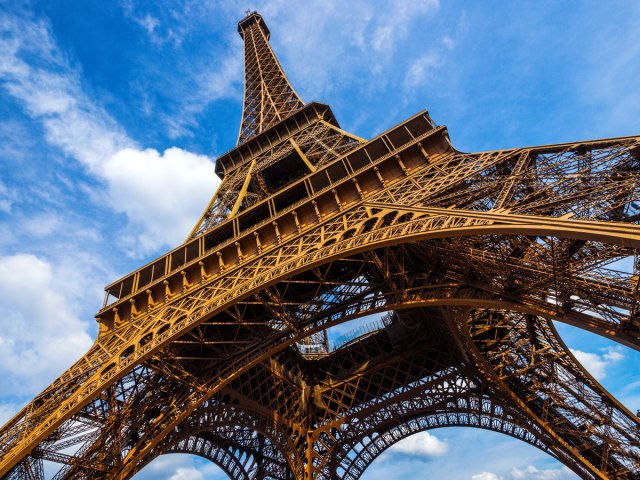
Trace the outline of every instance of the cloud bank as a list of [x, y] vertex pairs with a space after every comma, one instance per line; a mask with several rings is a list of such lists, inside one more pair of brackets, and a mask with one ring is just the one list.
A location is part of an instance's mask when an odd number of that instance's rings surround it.
[[[47, 141], [84, 166], [88, 172], [104, 185], [104, 192], [96, 196], [112, 209], [126, 214], [130, 227], [122, 238], [133, 256], [147, 255], [165, 247], [173, 247], [185, 239], [219, 182], [210, 158], [173, 147], [161, 153], [152, 149], [141, 149], [112, 117], [84, 91], [81, 72], [57, 45], [47, 22], [26, 15], [21, 17], [3, 16], [1, 22], [3, 34], [0, 49], [0, 79], [5, 90], [22, 104], [26, 113], [42, 125]], [[0, 209], [9, 210], [11, 203], [5, 188], [0, 188]]]

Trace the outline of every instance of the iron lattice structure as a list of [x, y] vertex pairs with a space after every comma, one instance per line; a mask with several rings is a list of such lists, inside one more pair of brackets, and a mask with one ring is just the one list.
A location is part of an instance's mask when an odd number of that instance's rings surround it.
[[[640, 422], [583, 369], [556, 333], [552, 320], [574, 325], [636, 349], [640, 348], [638, 249], [640, 245], [640, 136], [476, 153], [461, 153], [451, 145], [445, 127], [435, 125], [424, 110], [369, 142], [341, 130], [328, 105], [300, 102], [268, 44], [269, 30], [256, 12], [239, 22], [239, 31], [245, 41], [245, 99], [238, 146], [218, 159], [215, 167], [223, 181], [186, 243], [105, 288], [109, 297], [97, 316], [101, 328], [93, 348], [0, 430], [0, 475], [9, 479], [72, 478], [128, 479], [153, 459], [165, 453], [187, 452], [211, 459], [235, 479], [357, 479], [381, 452], [407, 435], [438, 427], [464, 425], [501, 432], [540, 448], [586, 479], [640, 479]], [[330, 349], [325, 332], [331, 325], [377, 313], [382, 319]]]

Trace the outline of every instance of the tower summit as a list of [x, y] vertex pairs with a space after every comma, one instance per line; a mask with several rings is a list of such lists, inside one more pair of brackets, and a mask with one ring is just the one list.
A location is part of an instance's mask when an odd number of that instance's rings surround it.
[[290, 84], [281, 66], [269, 44], [270, 33], [263, 19], [256, 11], [238, 23], [238, 31], [244, 40], [245, 68], [244, 78], [245, 92], [242, 119], [237, 143], [238, 145], [253, 137], [279, 122], [305, 105]]
[[[640, 479], [640, 421], [588, 374], [561, 340], [552, 321], [565, 322], [639, 350], [640, 136], [465, 154], [452, 147], [445, 127], [435, 125], [424, 110], [368, 141], [342, 130], [327, 104], [303, 103], [290, 85], [268, 42], [270, 33], [262, 17], [252, 12], [237, 26], [245, 44], [245, 97], [238, 145], [217, 159], [216, 170], [223, 180], [186, 242], [106, 287], [106, 300], [96, 316], [100, 334], [91, 349], [0, 430], [0, 478], [39, 479], [56, 470], [53, 479], [127, 479], [160, 455], [182, 452], [212, 460], [233, 479], [358, 479], [370, 463], [394, 443], [417, 432], [445, 426], [470, 426], [504, 433], [545, 451], [584, 479]], [[344, 322], [374, 315], [376, 320], [329, 345], [327, 330]]]
[[216, 172], [223, 181], [200, 219], [190, 234], [189, 239], [198, 236], [224, 220], [236, 216], [240, 211], [269, 197], [276, 191], [314, 171], [319, 167], [337, 158], [365, 140], [341, 129], [329, 106], [315, 102], [305, 105], [295, 92], [269, 44], [270, 32], [261, 16], [254, 11], [238, 23], [238, 30], [244, 41], [244, 51], [245, 59], [243, 112], [237, 146], [216, 160]]

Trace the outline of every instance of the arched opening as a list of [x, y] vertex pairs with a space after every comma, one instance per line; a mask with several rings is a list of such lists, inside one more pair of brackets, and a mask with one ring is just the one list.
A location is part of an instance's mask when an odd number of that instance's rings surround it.
[[[375, 411], [363, 412], [350, 420], [332, 435], [340, 440], [342, 446], [334, 451], [334, 457], [326, 464], [318, 478], [342, 478], [350, 480], [358, 480], [376, 458], [382, 459], [383, 472], [391, 464], [406, 471], [402, 474], [409, 478], [454, 478], [450, 475], [434, 474], [426, 463], [442, 458], [449, 466], [469, 463], [465, 457], [470, 457], [464, 447], [472, 448], [480, 455], [483, 449], [496, 447], [482, 438], [482, 431], [502, 432], [502, 442], [511, 437], [517, 443], [526, 443], [541, 450], [532, 455], [537, 460], [531, 465], [513, 465], [524, 470], [530, 466], [543, 465], [547, 470], [547, 456], [556, 456], [556, 452], [550, 448], [544, 432], [529, 422], [526, 415], [516, 407], [482, 394], [484, 390], [473, 378], [445, 374], [438, 380], [415, 390], [410, 396], [402, 395], [395, 400], [383, 401]], [[483, 472], [469, 470], [470, 474], [458, 478], [467, 478]], [[410, 472], [410, 467], [421, 463], [421, 467]], [[460, 430], [467, 431], [466, 435], [455, 433]], [[521, 454], [513, 453], [514, 458], [521, 458]], [[396, 474], [388, 478], [402, 478]], [[383, 478], [381, 475], [367, 478]], [[327, 445], [326, 439], [319, 438]]]
[[[461, 305], [463, 301], [465, 305], [468, 305], [473, 298], [463, 297], [461, 295], [458, 305]], [[478, 281], [478, 279], [472, 276], [468, 275], [469, 279], [465, 277], [465, 282], [469, 283]], [[433, 305], [433, 298], [425, 297], [421, 301], [432, 301]], [[413, 304], [416, 305], [421, 300], [417, 300], [418, 297], [413, 297], [412, 301], [417, 303]], [[442, 301], [442, 296], [435, 298], [436, 302]], [[548, 297], [544, 297], [541, 299], [548, 303]], [[585, 423], [580, 425], [577, 425], [577, 427], [585, 427]], [[489, 308], [483, 305], [482, 308]], [[526, 315], [531, 315], [528, 311]], [[450, 306], [454, 304], [449, 303]], [[499, 308], [504, 308], [502, 307], [496, 307]], [[406, 307], [409, 308], [411, 307]], [[569, 311], [570, 313], [570, 308]]]
[[174, 480], [226, 480], [230, 478], [228, 474], [212, 461], [193, 454], [182, 454], [167, 454], [159, 456], [144, 467], [132, 478], [135, 480], [155, 480], [159, 479]]
[[477, 428], [465, 427], [447, 427], [412, 434], [392, 445], [373, 461], [359, 478], [363, 480], [375, 480], [395, 478], [444, 478], [454, 480], [532, 480], [538, 479], [577, 480], [578, 476], [550, 455], [527, 443], [504, 434]]
[[[215, 472], [224, 472], [225, 476], [234, 480], [248, 480], [254, 478], [289, 478], [292, 467], [288, 463], [282, 443], [288, 441], [285, 432], [275, 430], [269, 421], [256, 412], [230, 404], [221, 404], [216, 400], [212, 400], [195, 413], [178, 429], [166, 438], [153, 454], [145, 459], [138, 467], [145, 471], [148, 465], [157, 462], [159, 458], [171, 457], [184, 458], [184, 454], [198, 457], [218, 466]], [[203, 468], [201, 460], [194, 460], [195, 465], [181, 466], [183, 476], [178, 476], [175, 480], [208, 478], [199, 474], [212, 471], [211, 467]]]
[[[511, 461], [510, 471], [503, 470], [504, 473], [497, 474], [487, 468], [471, 473], [470, 476], [459, 478], [476, 478], [479, 480], [491, 480], [501, 478], [544, 478], [543, 475], [552, 475], [552, 478], [578, 478], [565, 467], [561, 467], [559, 463], [551, 461], [551, 457], [547, 458], [548, 455], [537, 453], [530, 458], [538, 459], [534, 462], [532, 461], [525, 464], [516, 464]], [[541, 319], [535, 321], [530, 314], [517, 314], [514, 318], [518, 317], [517, 322], [512, 324], [515, 329], [522, 328], [525, 319], [527, 319], [527, 335], [531, 335], [531, 342], [536, 345], [536, 349], [541, 347], [540, 340], [533, 339], [533, 336], [541, 335], [546, 335], [554, 332], [550, 331], [545, 333], [544, 325], [545, 321]], [[351, 474], [348, 469], [343, 468], [342, 471], [338, 470], [336, 472], [338, 478], [347, 478], [351, 479], [360, 478], [360, 474], [363, 472], [362, 467], [366, 465], [367, 461], [377, 457], [380, 452], [376, 451], [374, 452], [365, 452], [365, 454], [361, 456], [356, 456], [350, 460], [359, 464], [356, 475]], [[476, 445], [476, 449], [480, 449], [484, 445], [496, 442], [485, 440], [479, 432], [471, 432], [464, 441]], [[451, 464], [452, 460], [455, 463], [459, 462], [463, 463], [467, 461], [465, 458], [459, 458], [456, 460], [449, 459], [446, 463]], [[568, 373], [570, 372], [565, 370], [564, 373], [560, 373], [561, 379], [569, 381]], [[579, 428], [584, 425], [579, 422], [580, 418], [577, 415], [572, 421], [578, 422], [575, 424]], [[498, 310], [493, 311], [497, 314], [506, 316], [504, 318], [508, 318], [507, 312]], [[522, 387], [531, 387], [527, 380], [523, 380]], [[446, 410], [449, 411], [455, 410], [455, 404], [451, 408], [447, 405]], [[416, 476], [415, 471], [414, 474], [406, 473], [409, 478]], [[514, 454], [514, 458], [520, 458], [524, 455], [518, 454]], [[572, 465], [572, 468], [577, 468], [579, 472], [581, 468], [577, 465]], [[548, 348], [556, 348], [551, 342]], [[482, 425], [475, 425], [481, 428], [489, 428]], [[528, 424], [521, 422], [516, 422], [523, 426]], [[521, 436], [522, 440], [529, 441], [528, 439]], [[561, 409], [567, 408], [558, 404]], [[345, 327], [349, 325], [350, 322], [344, 324]], [[486, 335], [484, 335], [482, 340], [486, 340]], [[539, 391], [544, 395], [544, 389]], [[585, 423], [584, 428], [590, 428]], [[454, 478], [449, 475], [444, 478]], [[377, 430], [372, 433], [374, 434], [378, 434]], [[464, 424], [462, 422], [461, 425], [469, 425], [469, 423]], [[495, 448], [495, 446], [489, 446], [488, 448]], [[483, 465], [490, 465], [490, 463], [486, 463]], [[383, 478], [382, 477], [370, 477], [373, 478]], [[497, 458], [502, 459], [502, 455]], [[438, 479], [438, 474], [434, 476]], [[443, 425], [438, 425], [438, 427], [445, 426]], [[431, 471], [428, 475], [432, 476]], [[429, 428], [438, 428], [432, 426]], [[571, 464], [565, 461], [565, 464]], [[526, 339], [530, 337], [522, 337]], [[535, 390], [531, 390], [532, 394]], [[511, 471], [516, 473], [508, 473]], [[325, 478], [333, 478], [329, 476]], [[561, 367], [561, 372], [564, 367]], [[408, 311], [412, 310], [410, 307]], [[585, 416], [581, 419], [584, 420]], [[535, 378], [533, 382], [535, 384]], [[511, 432], [505, 432], [511, 434]], [[543, 448], [541, 445], [539, 448]], [[518, 321], [520, 325], [517, 324]]]

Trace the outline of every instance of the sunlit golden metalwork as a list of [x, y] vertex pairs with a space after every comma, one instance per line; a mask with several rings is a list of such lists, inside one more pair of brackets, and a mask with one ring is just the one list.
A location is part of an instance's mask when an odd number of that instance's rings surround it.
[[[216, 160], [221, 186], [184, 244], [105, 288], [108, 296], [97, 317], [101, 329], [93, 348], [0, 430], [0, 475], [12, 479], [43, 478], [45, 460], [59, 466], [55, 478], [129, 478], [162, 453], [187, 452], [211, 459], [235, 479], [355, 479], [388, 447], [413, 433], [443, 426], [470, 426], [501, 432], [540, 448], [586, 479], [640, 479], [640, 422], [587, 373], [559, 338], [551, 321], [566, 322], [639, 350], [640, 136], [476, 153], [461, 153], [451, 146], [445, 127], [435, 125], [424, 111], [368, 142], [341, 129], [328, 106], [300, 101], [268, 44], [269, 32], [262, 18], [254, 12], [238, 24], [245, 44], [245, 99], [238, 146]], [[330, 347], [327, 328], [375, 313], [383, 317]]]

